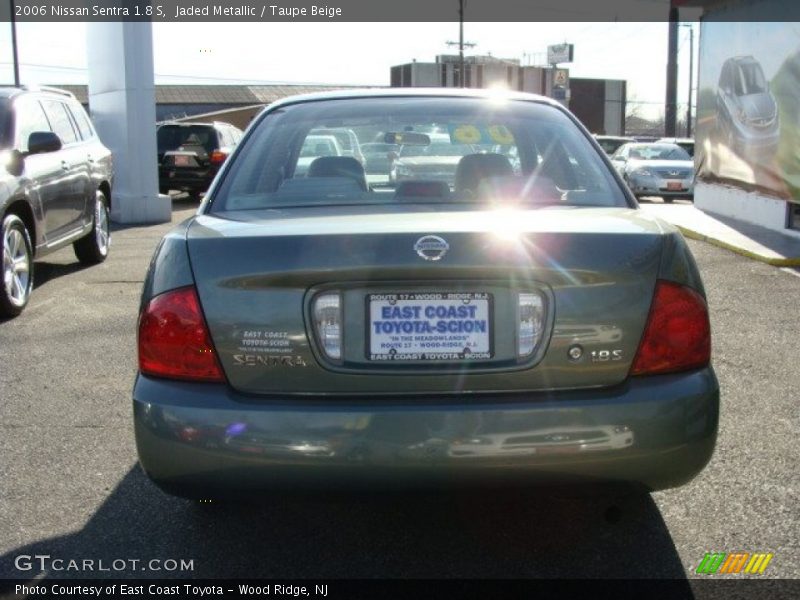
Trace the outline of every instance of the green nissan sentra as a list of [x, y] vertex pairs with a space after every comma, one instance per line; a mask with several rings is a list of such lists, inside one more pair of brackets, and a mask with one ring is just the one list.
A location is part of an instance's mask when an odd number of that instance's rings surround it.
[[[703, 469], [713, 452], [718, 424], [719, 386], [710, 362], [710, 326], [704, 290], [693, 258], [678, 230], [641, 210], [597, 143], [569, 112], [553, 101], [533, 95], [479, 91], [387, 89], [300, 96], [272, 104], [256, 119], [215, 180], [196, 215], [173, 229], [159, 244], [144, 285], [138, 331], [139, 370], [132, 397], [139, 459], [147, 475], [166, 492], [191, 497], [209, 497], [252, 490], [353, 488], [611, 482], [652, 490], [685, 484]], [[389, 148], [383, 168], [365, 173], [360, 143], [380, 143]], [[312, 143], [322, 132], [351, 144]]]

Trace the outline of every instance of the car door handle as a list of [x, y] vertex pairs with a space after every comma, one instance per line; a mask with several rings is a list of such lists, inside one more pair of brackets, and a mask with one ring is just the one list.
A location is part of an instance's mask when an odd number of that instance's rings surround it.
[[70, 166], [66, 161], [62, 161], [61, 164], [62, 169], [65, 170], [70, 170]]
[[92, 156], [93, 155], [87, 155], [87, 162], [90, 163], [90, 164], [95, 162], [95, 161]]

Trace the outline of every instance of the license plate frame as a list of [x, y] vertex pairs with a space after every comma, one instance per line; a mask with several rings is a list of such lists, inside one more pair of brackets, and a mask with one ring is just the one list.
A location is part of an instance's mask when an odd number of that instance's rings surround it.
[[667, 184], [667, 190], [672, 191], [681, 191], [683, 188], [682, 182], [678, 181], [668, 181]]
[[[494, 357], [494, 304], [492, 294], [485, 292], [391, 292], [365, 294], [366, 329], [365, 336], [365, 352], [367, 361], [372, 364], [389, 363], [411, 363], [434, 364], [489, 361]], [[441, 331], [438, 324], [441, 320], [445, 322], [445, 331]], [[375, 325], [386, 322], [390, 325]]]

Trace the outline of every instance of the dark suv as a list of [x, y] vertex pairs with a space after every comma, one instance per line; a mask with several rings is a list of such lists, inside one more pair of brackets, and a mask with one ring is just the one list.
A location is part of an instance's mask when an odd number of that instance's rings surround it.
[[3, 164], [0, 170], [0, 215], [2, 219], [2, 284], [0, 288], [0, 317], [16, 316], [26, 307], [33, 284], [33, 260], [72, 243], [79, 262], [90, 264], [102, 262], [107, 256], [110, 242], [109, 223], [113, 168], [111, 152], [101, 143], [85, 111], [72, 94], [52, 88], [0, 87], [0, 154]]
[[200, 194], [206, 191], [220, 167], [238, 143], [243, 135], [242, 131], [230, 124], [221, 122], [207, 123], [197, 123], [171, 122], [160, 125], [157, 129], [157, 148], [159, 167], [159, 184], [160, 192], [165, 194], [172, 190], [187, 191], [192, 198], [198, 198]]

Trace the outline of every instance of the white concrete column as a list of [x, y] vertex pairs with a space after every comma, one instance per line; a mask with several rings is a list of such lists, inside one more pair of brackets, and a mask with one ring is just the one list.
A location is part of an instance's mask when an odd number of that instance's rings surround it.
[[87, 26], [88, 93], [91, 116], [100, 138], [113, 151], [115, 172], [111, 216], [112, 220], [119, 223], [156, 223], [170, 221], [172, 207], [170, 197], [158, 194], [157, 158], [155, 126], [156, 121], [152, 39], [151, 23], [118, 22], [89, 22]]

